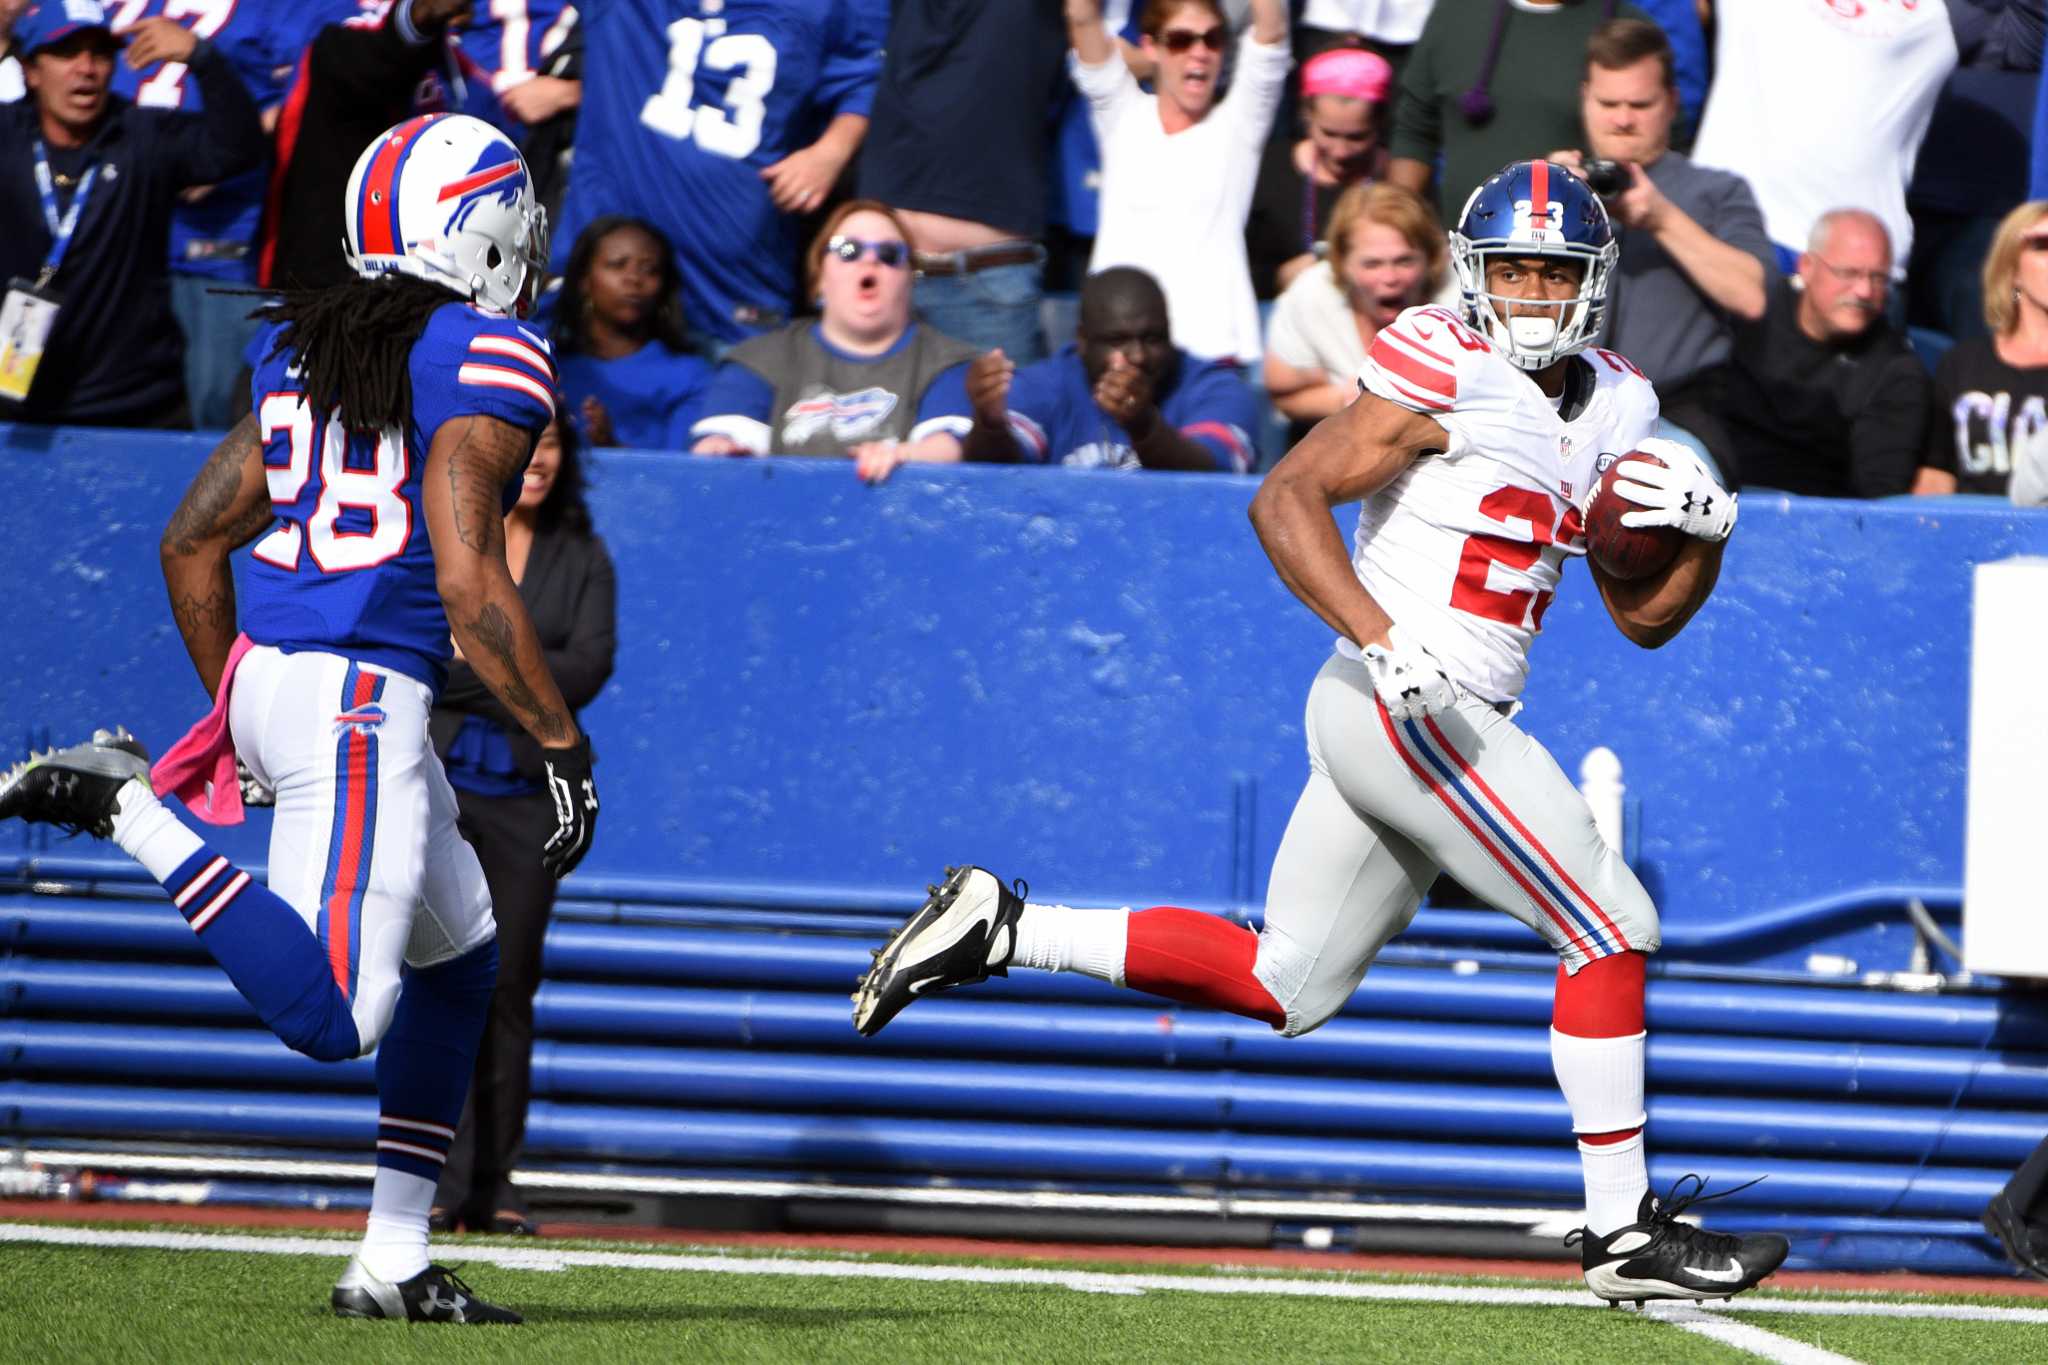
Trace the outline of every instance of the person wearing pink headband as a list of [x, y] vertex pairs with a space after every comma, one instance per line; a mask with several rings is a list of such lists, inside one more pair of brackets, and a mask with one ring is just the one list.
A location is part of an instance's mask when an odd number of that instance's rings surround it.
[[1304, 136], [1295, 142], [1267, 148], [1245, 233], [1255, 290], [1260, 299], [1273, 299], [1316, 260], [1337, 198], [1351, 186], [1376, 180], [1383, 173], [1386, 156], [1382, 140], [1384, 116], [1393, 81], [1393, 69], [1383, 57], [1362, 47], [1331, 48], [1307, 60], [1300, 73], [1301, 113]]
[[1322, 95], [1336, 95], [1373, 104], [1383, 103], [1390, 88], [1393, 74], [1390, 64], [1376, 53], [1362, 49], [1339, 48], [1323, 52], [1310, 59], [1304, 66], [1301, 81], [1301, 93], [1306, 100]]

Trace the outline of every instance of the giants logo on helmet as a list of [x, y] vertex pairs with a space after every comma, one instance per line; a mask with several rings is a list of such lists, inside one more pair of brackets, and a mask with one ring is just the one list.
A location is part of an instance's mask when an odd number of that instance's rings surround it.
[[463, 229], [470, 214], [478, 204], [494, 199], [507, 206], [515, 206], [527, 184], [526, 169], [516, 150], [508, 143], [500, 142], [485, 147], [469, 174], [442, 187], [437, 197], [438, 203], [454, 205], [443, 231], [445, 235], [451, 235]]

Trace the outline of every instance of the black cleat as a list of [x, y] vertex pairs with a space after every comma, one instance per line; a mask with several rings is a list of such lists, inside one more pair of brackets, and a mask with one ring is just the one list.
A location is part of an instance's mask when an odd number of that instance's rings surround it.
[[967, 866], [948, 869], [945, 884], [929, 888], [929, 899], [874, 955], [874, 965], [861, 979], [853, 995], [855, 1028], [863, 1035], [874, 1035], [917, 997], [980, 982], [992, 975], [1003, 975], [1016, 946], [1016, 925], [1027, 889], [1021, 881], [1007, 889], [987, 869]]
[[1982, 1217], [1983, 1226], [1998, 1242], [2013, 1265], [2022, 1272], [2037, 1279], [2048, 1280], [2048, 1239], [2035, 1234], [2028, 1222], [2014, 1206], [2007, 1194], [2002, 1190], [1988, 1204]]
[[117, 793], [126, 782], [137, 777], [148, 783], [150, 759], [142, 744], [118, 725], [112, 731], [97, 730], [90, 741], [33, 755], [0, 777], [0, 818], [19, 818], [27, 822], [52, 824], [73, 833], [86, 832], [105, 839], [112, 836]]
[[332, 1311], [343, 1317], [404, 1320], [411, 1322], [443, 1322], [475, 1325], [523, 1323], [523, 1318], [516, 1312], [485, 1302], [449, 1268], [435, 1263], [409, 1280], [395, 1284], [378, 1279], [364, 1268], [359, 1257], [352, 1257], [331, 1295]]
[[[1662, 1204], [1646, 1191], [1640, 1204], [1637, 1222], [1600, 1237], [1581, 1227], [1567, 1236], [1566, 1246], [1583, 1244], [1582, 1265], [1587, 1284], [1596, 1295], [1613, 1303], [1659, 1299], [1725, 1299], [1751, 1288], [1781, 1265], [1789, 1252], [1788, 1240], [1776, 1234], [1756, 1234], [1744, 1237], [1715, 1233], [1678, 1221], [1678, 1215], [1702, 1197], [1706, 1181], [1690, 1174], [1676, 1183]], [[1687, 1179], [1696, 1182], [1691, 1192], [1682, 1196], [1677, 1192]]]

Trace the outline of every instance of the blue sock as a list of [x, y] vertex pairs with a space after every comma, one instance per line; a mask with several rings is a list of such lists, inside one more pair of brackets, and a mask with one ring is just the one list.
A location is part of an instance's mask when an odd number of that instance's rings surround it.
[[457, 958], [430, 968], [405, 968], [395, 1013], [377, 1051], [376, 1074], [380, 1111], [377, 1165], [437, 1181], [453, 1138], [470, 1083], [497, 976], [498, 950], [495, 938]]
[[339, 985], [317, 938], [288, 903], [203, 843], [161, 882], [200, 940], [266, 1025], [291, 1048], [324, 1062], [358, 1056], [362, 1048], [348, 998]]

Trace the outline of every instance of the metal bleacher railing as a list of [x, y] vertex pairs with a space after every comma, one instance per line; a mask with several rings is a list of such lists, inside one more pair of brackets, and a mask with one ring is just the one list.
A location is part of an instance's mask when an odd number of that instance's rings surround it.
[[[538, 1017], [526, 1182], [540, 1189], [979, 1208], [992, 1230], [1026, 1210], [1266, 1220], [1275, 1236], [1343, 1237], [1390, 1220], [1444, 1226], [1488, 1224], [1551, 1237], [1570, 1225], [1580, 1179], [1547, 1049], [1552, 963], [1503, 915], [1430, 909], [1390, 949], [1343, 1014], [1310, 1037], [1284, 1041], [1256, 1022], [1158, 1004], [1087, 980], [1025, 974], [920, 1004], [873, 1041], [852, 1032], [846, 994], [882, 929], [911, 907], [907, 896], [859, 889], [579, 878], [550, 929]], [[1991, 1271], [1999, 1263], [1976, 1217], [2048, 1122], [2048, 1010], [1935, 974], [1816, 985], [1713, 962], [1921, 900], [1939, 919], [1954, 914], [1957, 893], [1899, 886], [1785, 907], [1678, 936], [1652, 964], [1649, 1056], [1654, 1180], [1698, 1171], [1719, 1185], [1768, 1176], [1717, 1213], [1716, 1225], [1786, 1230], [1803, 1264]], [[156, 889], [118, 860], [38, 858], [0, 888], [0, 1121], [32, 1162], [99, 1169], [102, 1195], [160, 1194], [174, 1175], [182, 1197], [357, 1205], [365, 1196], [374, 1108], [369, 1061], [325, 1067], [288, 1052], [259, 1026]]]

